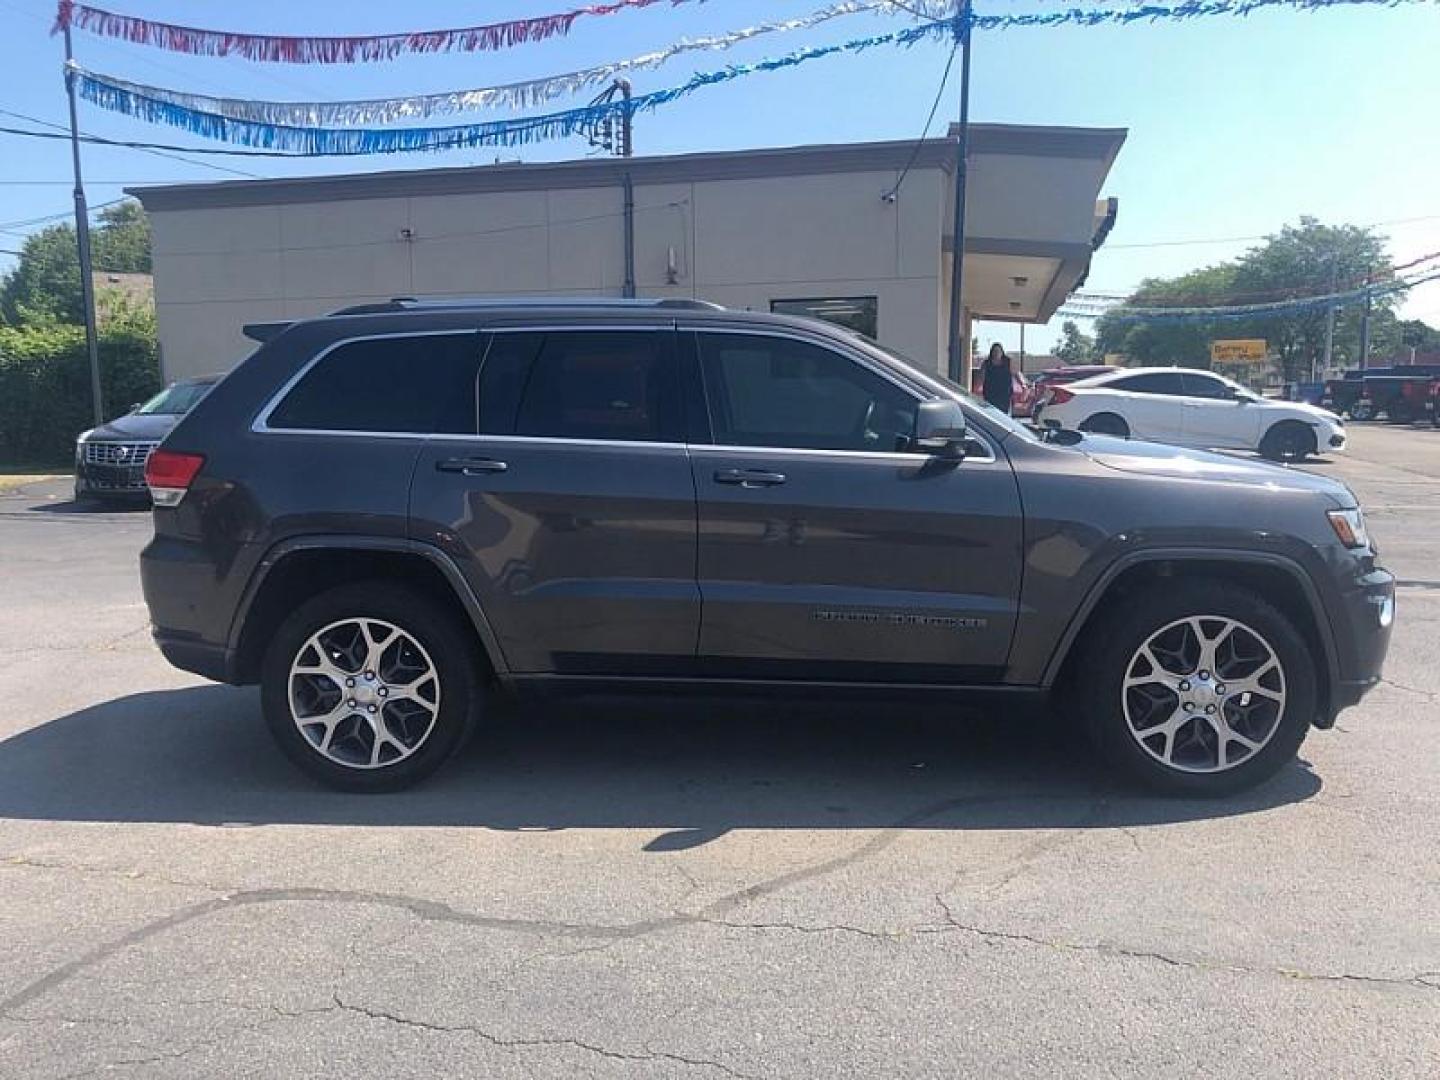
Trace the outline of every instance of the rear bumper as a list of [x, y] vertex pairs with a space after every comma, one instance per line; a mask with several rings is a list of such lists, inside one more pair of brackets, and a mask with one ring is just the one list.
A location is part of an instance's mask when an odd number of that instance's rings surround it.
[[175, 667], [217, 682], [234, 682], [232, 656], [225, 647], [192, 638], [185, 638], [156, 627], [152, 633], [158, 648], [167, 661]]

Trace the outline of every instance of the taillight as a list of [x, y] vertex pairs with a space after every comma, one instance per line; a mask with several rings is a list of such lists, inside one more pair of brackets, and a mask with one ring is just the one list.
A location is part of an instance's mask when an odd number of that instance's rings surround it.
[[1076, 396], [1073, 392], [1062, 387], [1055, 387], [1050, 391], [1048, 404], [1062, 404], [1071, 400]]
[[155, 450], [148, 456], [145, 468], [145, 480], [156, 506], [171, 507], [179, 504], [206, 460], [203, 455], [161, 450]]

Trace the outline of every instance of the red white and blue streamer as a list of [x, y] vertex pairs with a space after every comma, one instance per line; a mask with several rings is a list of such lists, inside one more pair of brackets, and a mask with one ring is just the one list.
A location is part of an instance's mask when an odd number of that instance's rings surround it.
[[196, 28], [117, 13], [72, 0], [59, 0], [55, 32], [71, 29], [179, 53], [223, 57], [240, 57], [255, 61], [304, 64], [332, 64], [383, 61], [407, 54], [492, 51], [568, 35], [576, 21], [661, 4], [701, 3], [705, 0], [611, 0], [551, 14], [466, 27], [379, 35], [349, 36], [288, 36]]
[[248, 146], [283, 150], [307, 156], [347, 156], [408, 151], [433, 151], [479, 146], [514, 146], [570, 136], [595, 129], [595, 125], [623, 114], [649, 111], [708, 87], [760, 72], [779, 70], [824, 57], [886, 46], [911, 46], [925, 39], [955, 34], [954, 20], [940, 20], [886, 34], [830, 45], [801, 49], [784, 56], [698, 74], [679, 86], [636, 96], [629, 101], [617, 100], [543, 115], [443, 127], [333, 128], [262, 123], [191, 108], [156, 98], [72, 66], [69, 71], [82, 98], [108, 110], [183, 129], [201, 136]]
[[695, 52], [722, 51], [764, 35], [809, 29], [834, 19], [856, 14], [899, 11], [890, 0], [846, 0], [801, 17], [761, 24], [715, 36], [682, 39], [664, 48], [627, 59], [565, 73], [493, 86], [398, 98], [319, 102], [276, 101], [215, 97], [133, 82], [114, 76], [77, 67], [78, 71], [112, 88], [194, 111], [212, 113], [233, 119], [290, 126], [338, 127], [380, 125], [489, 108], [529, 109], [612, 82], [615, 77], [639, 70], [656, 69], [677, 56]]

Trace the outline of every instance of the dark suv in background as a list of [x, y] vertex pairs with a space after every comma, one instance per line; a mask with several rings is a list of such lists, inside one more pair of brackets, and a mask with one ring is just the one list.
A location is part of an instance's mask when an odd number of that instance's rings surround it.
[[1249, 786], [1291, 761], [1311, 725], [1325, 727], [1378, 680], [1393, 617], [1393, 577], [1377, 565], [1354, 495], [1338, 482], [1281, 467], [1101, 436], [1038, 435], [861, 336], [820, 322], [719, 309], [696, 301], [392, 302], [307, 321], [249, 328], [264, 343], [186, 417], [148, 462], [156, 534], [142, 555], [143, 586], [160, 648], [174, 665], [221, 681], [260, 684], [266, 722], [290, 758], [315, 777], [348, 789], [395, 789], [431, 773], [458, 749], [495, 692], [638, 690], [898, 696], [918, 692], [1005, 709], [1046, 695], [1125, 772], [1169, 792], [1209, 795]]

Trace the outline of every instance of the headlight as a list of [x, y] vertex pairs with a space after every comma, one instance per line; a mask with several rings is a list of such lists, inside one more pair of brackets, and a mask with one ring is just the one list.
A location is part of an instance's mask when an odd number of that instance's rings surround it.
[[1362, 512], [1359, 508], [1328, 511], [1327, 515], [1333, 530], [1343, 545], [1352, 549], [1365, 548], [1369, 546], [1369, 540]]

